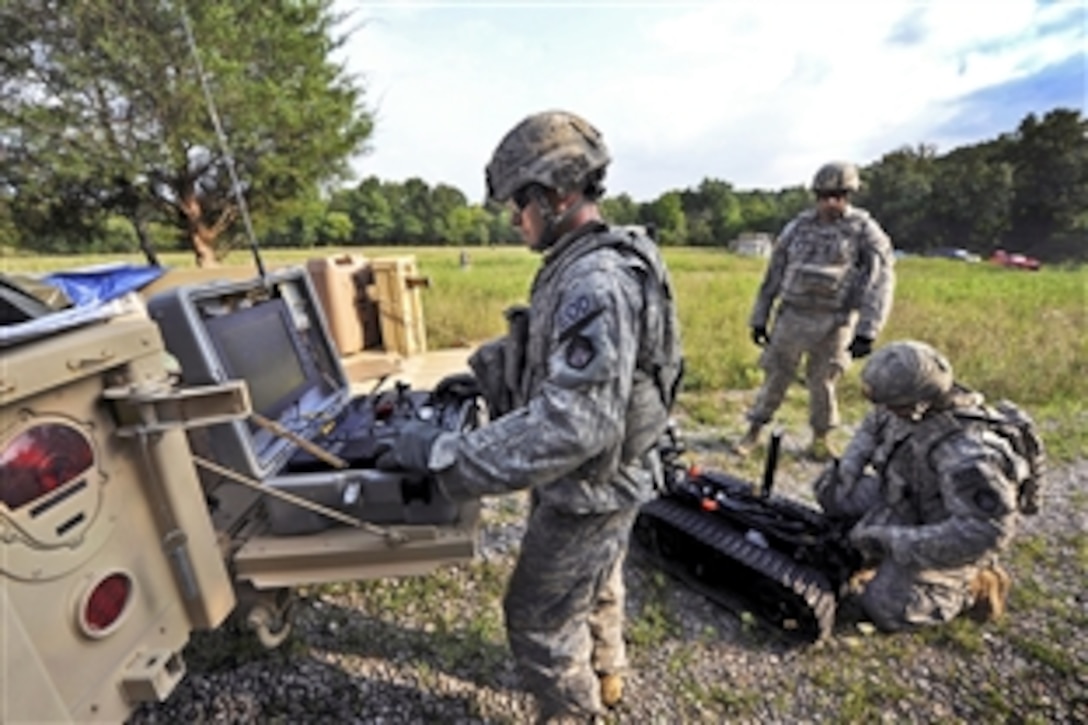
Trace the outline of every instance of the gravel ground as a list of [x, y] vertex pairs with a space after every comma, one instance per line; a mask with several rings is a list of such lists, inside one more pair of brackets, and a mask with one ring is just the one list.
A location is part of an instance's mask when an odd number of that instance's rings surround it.
[[[1045, 482], [1043, 512], [1024, 521], [1021, 534], [1006, 563], [1015, 580], [1007, 618], [984, 627], [965, 620], [919, 634], [879, 635], [860, 625], [841, 622], [833, 639], [809, 648], [790, 645], [664, 576], [635, 550], [627, 565], [629, 630], [634, 668], [624, 701], [607, 719], [617, 723], [740, 722], [933, 722], [1088, 723], [1088, 596], [1084, 566], [1088, 558], [1088, 460], [1053, 469]], [[226, 628], [196, 635], [185, 654], [191, 672], [167, 702], [137, 710], [130, 723], [432, 723], [531, 723], [533, 710], [530, 698], [519, 689], [502, 635], [499, 598], [521, 534], [522, 497], [509, 496], [486, 503], [481, 552], [476, 562], [417, 579], [302, 589], [293, 638], [276, 651], [261, 651], [251, 635]], [[817, 469], [788, 452], [778, 491], [802, 498]]]

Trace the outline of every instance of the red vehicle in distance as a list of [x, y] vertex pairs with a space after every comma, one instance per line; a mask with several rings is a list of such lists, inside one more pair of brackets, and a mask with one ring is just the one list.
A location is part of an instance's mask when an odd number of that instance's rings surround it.
[[1038, 259], [1018, 253], [1009, 253], [1002, 249], [996, 249], [991, 257], [989, 261], [995, 264], [1006, 267], [1036, 271], [1040, 269], [1042, 263]]

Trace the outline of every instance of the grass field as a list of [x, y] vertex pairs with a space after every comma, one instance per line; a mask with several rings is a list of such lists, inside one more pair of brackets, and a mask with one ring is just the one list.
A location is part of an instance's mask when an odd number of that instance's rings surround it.
[[[983, 391], [990, 399], [1009, 398], [1022, 404], [1040, 420], [1051, 456], [1061, 460], [1083, 455], [1088, 438], [1088, 269], [1081, 267], [1054, 268], [1031, 272], [945, 260], [907, 257], [897, 262], [897, 291], [890, 321], [878, 342], [910, 338], [928, 341], [949, 356], [961, 382]], [[681, 403], [684, 419], [734, 435], [743, 427], [743, 412], [762, 379], [756, 347], [749, 341], [747, 319], [766, 261], [739, 257], [720, 250], [669, 248], [664, 252], [677, 288], [688, 374]], [[304, 263], [307, 259], [347, 252], [375, 257], [413, 253], [431, 284], [423, 293], [429, 347], [433, 349], [481, 341], [502, 332], [504, 307], [525, 300], [539, 257], [520, 247], [470, 248], [470, 266], [462, 268], [458, 248], [397, 248], [270, 250], [262, 254], [267, 267]], [[117, 257], [32, 257], [0, 256], [0, 267], [6, 272], [38, 273], [121, 259]], [[856, 380], [860, 365], [852, 367], [839, 389], [844, 421], [859, 420], [865, 409]], [[807, 398], [801, 385], [794, 387], [779, 415], [781, 423], [804, 430]], [[168, 266], [191, 266], [191, 255], [165, 254], [162, 262]], [[232, 264], [251, 264], [248, 252], [238, 250], [227, 261]]]

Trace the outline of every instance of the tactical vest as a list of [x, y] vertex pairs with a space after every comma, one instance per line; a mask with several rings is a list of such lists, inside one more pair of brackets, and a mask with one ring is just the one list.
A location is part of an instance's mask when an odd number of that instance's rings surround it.
[[1004, 472], [1017, 484], [1017, 499], [1019, 512], [1029, 515], [1037, 513], [1040, 499], [1040, 487], [1046, 468], [1045, 449], [1032, 418], [1021, 408], [1010, 401], [1003, 400], [994, 405], [981, 405], [951, 410], [934, 416], [926, 421], [924, 431], [919, 431], [912, 439], [916, 447], [915, 452], [925, 460], [941, 441], [953, 434], [973, 426], [983, 427], [1005, 441], [1019, 460], [1011, 461], [1013, 468]]
[[860, 301], [858, 293], [867, 280], [865, 255], [869, 253], [862, 241], [869, 216], [862, 210], [851, 208], [842, 219], [833, 224], [819, 224], [814, 211], [798, 220], [786, 233], [801, 236], [786, 236], [790, 249], [782, 287], [782, 298], [784, 302], [808, 309], [839, 311], [855, 308]]
[[649, 274], [643, 275], [642, 280], [645, 300], [659, 299], [659, 304], [646, 304], [642, 321], [641, 342], [636, 365], [637, 369], [645, 373], [654, 381], [666, 411], [672, 411], [683, 379], [684, 363], [677, 320], [675, 298], [670, 279], [652, 240], [632, 229], [617, 227], [608, 227], [574, 243], [581, 245], [575, 254], [567, 254], [550, 274], [561, 275], [572, 264], [583, 256], [603, 248], [612, 248], [624, 255], [633, 255], [642, 262]]

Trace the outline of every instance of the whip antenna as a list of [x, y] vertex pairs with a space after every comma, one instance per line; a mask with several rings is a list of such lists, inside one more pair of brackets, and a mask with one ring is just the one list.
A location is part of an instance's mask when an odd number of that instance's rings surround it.
[[265, 280], [266, 274], [247, 206], [236, 171], [234, 159], [209, 86], [188, 16], [183, 4], [178, 3], [178, 8], [187, 42], [195, 63], [205, 100], [227, 167], [231, 182], [232, 189], [242, 217], [248, 241], [261, 279]]

